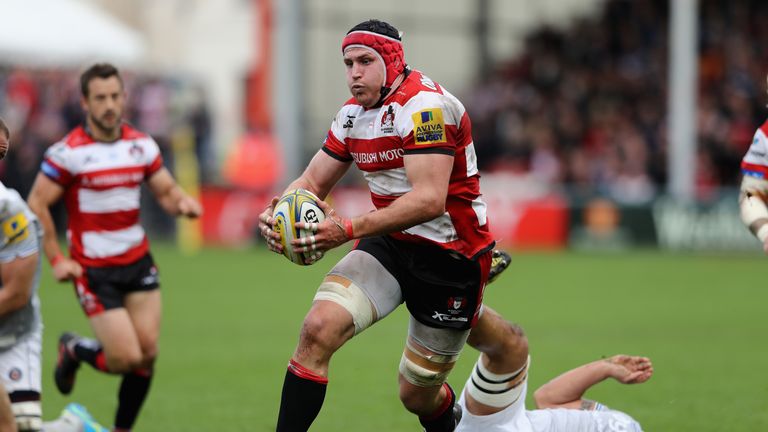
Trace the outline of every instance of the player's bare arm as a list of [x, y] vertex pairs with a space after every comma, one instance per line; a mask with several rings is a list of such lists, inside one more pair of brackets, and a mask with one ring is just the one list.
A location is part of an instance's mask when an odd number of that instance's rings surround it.
[[596, 405], [593, 401], [583, 398], [584, 393], [591, 387], [608, 378], [612, 378], [624, 384], [644, 383], [650, 379], [653, 373], [653, 368], [650, 359], [646, 357], [623, 355], [616, 355], [606, 359], [597, 360], [566, 372], [548, 382], [535, 391], [534, 396], [535, 405], [539, 408], [560, 408], [583, 409], [594, 409]]
[[[318, 151], [300, 177], [289, 184], [285, 191], [301, 188], [310, 191], [323, 201], [334, 186], [348, 170], [352, 163], [339, 161], [329, 156], [324, 151]], [[274, 226], [272, 216], [278, 197], [274, 197], [264, 210], [259, 217], [259, 228], [262, 235], [273, 252], [282, 253], [282, 247], [279, 241], [281, 236], [273, 231]], [[342, 244], [348, 240], [331, 219], [318, 226], [318, 232], [323, 231], [329, 238], [334, 237]], [[335, 213], [326, 202], [322, 201], [318, 203], [327, 216], [333, 217]]]
[[745, 175], [742, 180], [740, 190], [739, 201], [741, 218], [744, 223], [749, 229], [763, 244], [764, 251], [768, 254], [768, 208], [765, 200], [768, 195], [768, 181], [751, 176]]
[[43, 248], [46, 256], [51, 265], [54, 278], [61, 282], [82, 276], [82, 268], [79, 263], [67, 257], [63, 254], [59, 245], [55, 226], [52, 219], [49, 207], [55, 203], [62, 197], [64, 190], [60, 185], [48, 178], [45, 174], [39, 173], [36, 178], [28, 198], [28, 204], [30, 208], [36, 215], [43, 228]]
[[28, 303], [32, 293], [34, 278], [37, 266], [38, 253], [36, 252], [31, 255], [24, 257], [20, 257], [10, 262], [0, 265], [0, 280], [2, 280], [2, 289], [0, 289], [0, 317], [19, 309], [23, 307]]
[[203, 209], [199, 202], [187, 194], [176, 182], [166, 168], [162, 168], [149, 178], [148, 185], [151, 191], [163, 209], [169, 214], [175, 216], [184, 216], [190, 218], [196, 218], [202, 215]]
[[[452, 156], [440, 154], [417, 154], [404, 156], [404, 164], [408, 179], [412, 186], [411, 191], [397, 198], [390, 206], [346, 220], [338, 216], [325, 203], [319, 204], [329, 218], [318, 226], [314, 244], [317, 250], [324, 251], [334, 248], [354, 238], [360, 238], [386, 234], [402, 230], [436, 218], [445, 212], [445, 203], [453, 160]], [[293, 243], [297, 252], [308, 252], [310, 247], [301, 244], [301, 239], [296, 239]], [[300, 223], [298, 227], [311, 230], [310, 224]]]

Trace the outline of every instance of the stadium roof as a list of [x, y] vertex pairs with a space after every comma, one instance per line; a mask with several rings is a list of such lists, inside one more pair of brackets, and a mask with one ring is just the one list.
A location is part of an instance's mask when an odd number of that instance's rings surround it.
[[0, 25], [0, 63], [27, 64], [53, 66], [78, 66], [86, 62], [97, 61], [111, 61], [123, 64], [140, 62], [145, 55], [146, 47], [140, 34], [105, 12], [92, 5], [75, 0], [2, 0], [2, 25]]

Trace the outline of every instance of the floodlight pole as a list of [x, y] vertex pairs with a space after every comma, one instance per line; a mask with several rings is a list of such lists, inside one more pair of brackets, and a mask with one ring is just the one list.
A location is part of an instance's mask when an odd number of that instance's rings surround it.
[[303, 0], [273, 0], [275, 34], [273, 38], [274, 66], [273, 72], [274, 84], [273, 98], [274, 112], [274, 130], [282, 147], [285, 166], [284, 183], [298, 177], [303, 163], [303, 130], [305, 126], [303, 108], [305, 104], [303, 87], [302, 62], [304, 47], [302, 22]]
[[671, 14], [669, 31], [670, 35], [668, 103], [668, 177], [667, 192], [676, 200], [693, 201], [695, 193], [695, 157], [697, 144], [696, 109], [698, 78], [697, 48], [698, 0], [670, 0]]

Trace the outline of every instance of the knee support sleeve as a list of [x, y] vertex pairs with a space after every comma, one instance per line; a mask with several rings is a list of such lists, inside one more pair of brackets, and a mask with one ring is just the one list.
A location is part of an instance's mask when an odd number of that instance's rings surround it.
[[23, 402], [17, 402], [11, 404], [12, 411], [15, 417], [19, 432], [38, 432], [42, 430], [43, 423], [42, 420], [42, 411], [40, 401], [27, 401]]
[[458, 358], [458, 354], [453, 355], [433, 354], [428, 354], [418, 347], [413, 344], [409, 339], [404, 350], [399, 367], [400, 374], [411, 384], [421, 387], [430, 387], [442, 385], [446, 380], [448, 375], [453, 368]]
[[318, 289], [314, 298], [315, 301], [320, 300], [331, 301], [338, 304], [347, 310], [352, 316], [356, 334], [360, 333], [371, 325], [376, 319], [376, 314], [372, 304], [365, 292], [353, 282], [343, 277], [335, 275], [328, 275]]
[[524, 384], [527, 380], [527, 372], [530, 361], [530, 356], [524, 365], [516, 371], [504, 374], [497, 374], [489, 371], [483, 364], [481, 355], [474, 368], [466, 387], [469, 394], [478, 402], [485, 405], [498, 408], [504, 408], [514, 403], [519, 399], [526, 387]]

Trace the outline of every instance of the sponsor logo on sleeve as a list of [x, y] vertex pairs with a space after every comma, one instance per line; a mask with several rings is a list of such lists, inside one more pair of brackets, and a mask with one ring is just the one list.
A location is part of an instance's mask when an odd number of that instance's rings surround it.
[[432, 108], [417, 112], [412, 115], [414, 126], [413, 132], [414, 136], [415, 145], [425, 145], [442, 143], [446, 143], [445, 123], [443, 119], [442, 109], [438, 108]]
[[19, 213], [2, 222], [2, 228], [3, 234], [9, 243], [23, 240], [28, 236], [28, 232], [27, 228], [29, 224], [29, 221], [23, 213]]

